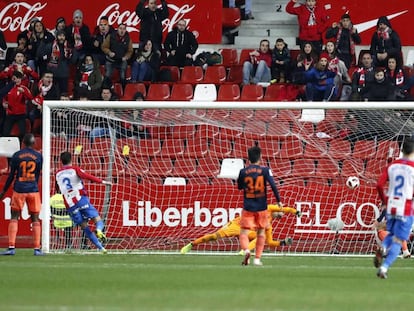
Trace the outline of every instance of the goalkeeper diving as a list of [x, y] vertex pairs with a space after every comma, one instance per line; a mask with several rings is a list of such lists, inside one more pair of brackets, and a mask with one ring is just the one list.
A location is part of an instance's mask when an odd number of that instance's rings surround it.
[[[281, 218], [285, 214], [293, 214], [297, 216], [297, 217], [301, 217], [302, 213], [294, 208], [290, 207], [280, 207], [277, 205], [269, 204], [267, 208], [268, 214], [268, 224], [265, 230], [265, 241], [268, 246], [272, 247], [276, 247], [288, 245], [292, 244], [293, 240], [290, 236], [282, 240], [273, 240], [272, 231], [272, 220], [276, 218]], [[195, 240], [181, 248], [181, 254], [185, 254], [192, 249], [192, 247], [200, 244], [208, 242], [213, 241], [227, 237], [238, 237], [240, 234], [240, 221], [241, 217], [239, 216], [229, 222], [217, 231], [213, 233], [207, 234]], [[248, 236], [250, 242], [248, 246], [249, 250], [253, 250], [256, 245], [256, 231], [250, 230]]]

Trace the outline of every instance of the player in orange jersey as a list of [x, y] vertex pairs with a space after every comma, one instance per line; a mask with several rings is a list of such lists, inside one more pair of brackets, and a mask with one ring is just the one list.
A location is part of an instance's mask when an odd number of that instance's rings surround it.
[[[240, 216], [235, 218], [214, 233], [207, 234], [197, 239], [186, 245], [182, 248], [180, 252], [184, 254], [191, 250], [193, 246], [208, 242], [213, 241], [227, 237], [238, 237], [240, 233]], [[301, 216], [301, 212], [293, 208], [289, 207], [280, 207], [276, 205], [269, 204], [268, 207], [269, 223], [268, 227], [265, 232], [267, 245], [273, 247], [277, 247], [292, 244], [292, 238], [288, 237], [281, 241], [277, 240], [273, 240], [272, 233], [272, 220], [275, 218], [281, 218], [285, 213], [294, 214], [299, 217]], [[255, 249], [256, 241], [256, 231], [249, 231], [248, 236], [250, 241], [249, 248], [251, 250]]]

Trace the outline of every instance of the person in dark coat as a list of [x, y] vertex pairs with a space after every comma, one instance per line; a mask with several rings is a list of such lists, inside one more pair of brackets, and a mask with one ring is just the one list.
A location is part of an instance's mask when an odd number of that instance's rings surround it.
[[193, 56], [196, 52], [198, 48], [198, 43], [193, 33], [185, 28], [187, 28], [186, 21], [182, 19], [178, 21], [176, 28], [169, 32], [165, 40], [164, 45], [165, 50], [168, 51], [167, 64], [171, 66], [177, 66], [181, 67], [186, 66], [191, 66], [193, 63]]
[[148, 0], [148, 8], [144, 8], [145, 0], [140, 0], [136, 7], [136, 13], [141, 20], [140, 25], [140, 44], [144, 43], [150, 40], [153, 42], [153, 46], [159, 51], [161, 51], [162, 39], [162, 22], [169, 17], [169, 13], [167, 4], [165, 0], [161, 0], [161, 8], [158, 8], [157, 5], [156, 0]]

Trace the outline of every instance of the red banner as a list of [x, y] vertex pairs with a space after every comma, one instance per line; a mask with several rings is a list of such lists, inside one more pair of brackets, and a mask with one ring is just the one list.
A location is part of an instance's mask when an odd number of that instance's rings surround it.
[[[84, 23], [87, 24], [92, 32], [98, 23], [101, 16], [107, 16], [110, 22], [115, 28], [121, 23], [125, 23], [132, 37], [133, 43], [138, 43], [140, 18], [136, 15], [135, 10], [138, 0], [134, 1], [130, 1], [122, 0], [115, 2], [107, 0], [95, 1], [86, 1], [82, 3], [75, 1], [48, 1], [42, 0], [12, 1], [0, 0], [0, 29], [5, 33], [6, 41], [10, 43], [15, 43], [18, 33], [29, 28], [31, 18], [38, 17], [44, 24], [50, 30], [54, 29], [57, 18], [61, 16], [65, 18], [67, 24], [72, 23], [72, 14], [77, 9], [81, 9], [84, 17]], [[186, 19], [188, 24], [188, 29], [195, 34], [199, 43], [206, 44], [213, 44], [221, 43], [222, 25], [222, 1], [218, 0], [203, 1], [187, 0], [171, 0], [167, 1], [170, 13], [169, 18], [163, 21], [164, 29], [164, 35], [173, 28], [180, 19]]]
[[[107, 213], [103, 207], [105, 189], [103, 185], [87, 184], [92, 202], [100, 211], [106, 220], [107, 237], [156, 238], [174, 237], [182, 239], [194, 238], [207, 232], [212, 232], [226, 224], [230, 220], [240, 214], [243, 200], [241, 192], [234, 187], [224, 186], [193, 186], [189, 187], [165, 186], [144, 186], [140, 184], [131, 188], [131, 182], [124, 181], [113, 186], [109, 203]], [[304, 213], [301, 218], [291, 217], [280, 223], [275, 221], [275, 232], [284, 236], [291, 236], [298, 239], [321, 239], [333, 233], [327, 226], [328, 220], [334, 218], [342, 219], [345, 225], [341, 233], [344, 240], [354, 238], [357, 234], [359, 241], [372, 238], [372, 223], [379, 214], [377, 206], [378, 196], [375, 187], [361, 187], [356, 190], [336, 186], [306, 187], [289, 186], [279, 189], [286, 206], [292, 206]], [[8, 192], [0, 205], [0, 224], [0, 235], [4, 244], [7, 234], [7, 225], [10, 218], [10, 192]], [[25, 208], [19, 223], [19, 236], [30, 235], [30, 217]]]
[[411, 25], [414, 18], [414, 3], [410, 1], [398, 0], [391, 1], [387, 0], [368, 0], [364, 1], [356, 0], [318, 0], [318, 4], [325, 5], [332, 23], [339, 21], [342, 14], [349, 12], [351, 19], [361, 36], [363, 46], [364, 45], [370, 45], [372, 34], [376, 31], [377, 21], [380, 16], [387, 16], [393, 29], [399, 34], [402, 45], [409, 46], [414, 45], [414, 37], [411, 32], [411, 28], [406, 25]]

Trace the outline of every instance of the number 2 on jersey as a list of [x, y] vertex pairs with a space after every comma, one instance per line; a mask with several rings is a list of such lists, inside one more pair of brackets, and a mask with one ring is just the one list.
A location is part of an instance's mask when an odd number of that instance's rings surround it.
[[34, 161], [22, 161], [24, 162], [20, 162], [20, 168], [21, 176], [19, 177], [19, 181], [24, 182], [28, 182], [35, 181], [35, 176], [36, 162]]

